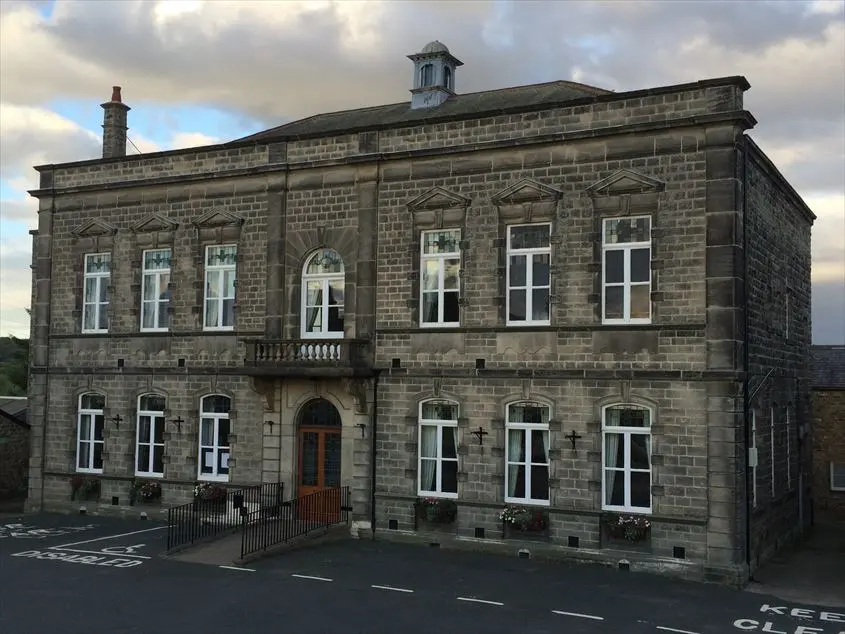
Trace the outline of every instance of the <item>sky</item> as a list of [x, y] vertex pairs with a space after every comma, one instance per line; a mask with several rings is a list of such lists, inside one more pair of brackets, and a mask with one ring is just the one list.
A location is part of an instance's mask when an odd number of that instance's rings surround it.
[[619, 92], [731, 75], [744, 75], [751, 84], [744, 103], [760, 122], [751, 134], [818, 216], [813, 232], [813, 344], [845, 344], [845, 1], [594, 0], [590, 1], [460, 0], [456, 2], [384, 0], [331, 2], [190, 0], [0, 0], [0, 335], [29, 335], [31, 239], [27, 232], [37, 226], [36, 201], [25, 192], [38, 186], [33, 165], [97, 158], [101, 153], [102, 103], [110, 98], [112, 85], [121, 85], [129, 111], [129, 154], [213, 144], [321, 112], [409, 100], [413, 65], [406, 57], [436, 38], [465, 63], [455, 74], [458, 94], [568, 78]]

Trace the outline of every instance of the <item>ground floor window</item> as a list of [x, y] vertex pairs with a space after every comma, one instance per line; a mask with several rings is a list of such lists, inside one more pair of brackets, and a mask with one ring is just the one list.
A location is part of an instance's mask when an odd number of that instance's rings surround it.
[[208, 480], [227, 481], [229, 474], [230, 447], [229, 443], [231, 399], [222, 395], [210, 395], [202, 398], [200, 416], [199, 461], [198, 476], [200, 480]]
[[505, 502], [516, 503], [549, 505], [549, 430], [550, 408], [545, 404], [529, 402], [520, 402], [507, 405], [506, 432], [506, 481]]
[[650, 431], [652, 414], [651, 409], [630, 404], [620, 404], [605, 407], [603, 411], [603, 448], [604, 462], [602, 487], [603, 491], [603, 508], [607, 510], [635, 512], [651, 512], [651, 438]]
[[419, 495], [427, 496], [457, 497], [457, 473], [458, 469], [457, 440], [458, 404], [447, 401], [426, 401], [420, 404], [419, 425]]

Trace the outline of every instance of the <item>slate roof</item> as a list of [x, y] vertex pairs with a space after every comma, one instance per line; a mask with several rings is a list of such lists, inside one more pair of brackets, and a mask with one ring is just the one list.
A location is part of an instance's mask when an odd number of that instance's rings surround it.
[[830, 345], [828, 346], [811, 346], [811, 358], [810, 369], [811, 387], [823, 389], [845, 389], [845, 345]]
[[28, 400], [24, 397], [16, 397], [0, 396], [0, 413], [4, 414], [6, 418], [27, 425], [27, 412]]
[[473, 118], [506, 110], [525, 108], [546, 104], [550, 105], [590, 97], [613, 93], [611, 91], [574, 82], [561, 80], [549, 82], [452, 96], [438, 107], [410, 109], [410, 101], [400, 103], [314, 115], [244, 137], [237, 141], [259, 141], [273, 138], [329, 135], [370, 128], [377, 128], [408, 124], [423, 124], [432, 119], [451, 118]]

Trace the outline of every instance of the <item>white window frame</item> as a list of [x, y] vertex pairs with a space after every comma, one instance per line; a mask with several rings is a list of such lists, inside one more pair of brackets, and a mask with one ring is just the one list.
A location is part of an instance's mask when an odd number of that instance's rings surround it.
[[[453, 401], [444, 399], [428, 399], [419, 403], [418, 426], [419, 449], [418, 454], [418, 494], [423, 497], [431, 497], [457, 499], [458, 495], [457, 489], [454, 493], [442, 491], [442, 468], [444, 462], [454, 462], [457, 468], [458, 460], [457, 450], [458, 444], [458, 432], [459, 404]], [[422, 449], [423, 427], [435, 427], [437, 442], [436, 458], [433, 459], [436, 465], [435, 470], [436, 490], [427, 490], [422, 487], [423, 460], [431, 461], [431, 458], [424, 458]], [[451, 419], [431, 419], [423, 418], [423, 406], [428, 403], [447, 404], [455, 408], [455, 417]], [[446, 428], [454, 429], [456, 453], [455, 458], [443, 458], [443, 435]]]
[[[551, 243], [552, 233], [552, 224], [548, 222], [541, 223], [525, 223], [506, 226], [506, 326], [547, 326], [551, 324], [552, 253]], [[549, 243], [546, 247], [512, 249], [511, 244], [512, 230], [527, 226], [536, 227], [544, 226], [548, 228]], [[549, 255], [549, 282], [545, 285], [533, 285], [533, 255]], [[533, 290], [548, 289], [549, 295], [548, 318], [537, 320], [532, 319], [533, 309]], [[524, 287], [520, 286], [511, 287], [511, 256], [524, 256], [526, 263], [526, 278]], [[525, 306], [526, 318], [522, 320], [512, 320], [510, 309], [512, 290], [525, 290]]]
[[[420, 292], [419, 296], [420, 316], [420, 326], [425, 327], [460, 327], [460, 300], [461, 294], [460, 283], [462, 259], [460, 244], [462, 233], [459, 228], [445, 228], [438, 230], [422, 231], [420, 237], [420, 251], [421, 255], [420, 268]], [[425, 235], [452, 232], [457, 233], [457, 250], [432, 254], [425, 254]], [[444, 322], [444, 314], [445, 296], [447, 292], [456, 294], [458, 298], [458, 321], [452, 322]], [[445, 289], [445, 269], [446, 261], [458, 259], [458, 285], [456, 290]], [[425, 289], [424, 283], [426, 267], [426, 262], [438, 262], [438, 284], [437, 289], [432, 291]], [[436, 294], [438, 299], [438, 313], [436, 321], [425, 321], [424, 298], [428, 294]]]
[[843, 477], [843, 481], [841, 485], [837, 485], [835, 478], [835, 468], [839, 467], [845, 470], [845, 463], [839, 464], [832, 461], [830, 463], [830, 490], [836, 492], [845, 492], [845, 477]]
[[[318, 249], [307, 258], [302, 270], [301, 281], [301, 326], [300, 330], [302, 339], [344, 339], [346, 324], [345, 316], [346, 292], [345, 282], [346, 268], [342, 258], [338, 252], [332, 249]], [[344, 320], [344, 330], [338, 331], [328, 331], [329, 292], [330, 284], [338, 281], [343, 284], [344, 294], [344, 302], [338, 305]], [[308, 310], [308, 282], [320, 282], [322, 300], [321, 307], [321, 327], [319, 331], [309, 332], [307, 328]], [[329, 273], [308, 273], [307, 271], [313, 259], [326, 251], [333, 251], [337, 256], [341, 264], [341, 271]]]
[[[601, 412], [602, 424], [602, 449], [601, 453], [602, 475], [602, 509], [608, 511], [639, 514], [651, 514], [653, 509], [653, 497], [651, 490], [654, 480], [654, 473], [652, 461], [653, 450], [652, 446], [653, 440], [652, 427], [654, 423], [654, 410], [650, 407], [634, 403], [620, 403], [604, 405]], [[649, 507], [632, 506], [631, 501], [631, 474], [647, 472], [643, 469], [635, 469], [631, 467], [631, 436], [644, 436], [648, 437], [649, 459], [649, 467], [647, 471], [649, 475]], [[607, 411], [618, 408], [648, 411], [649, 419], [649, 427], [612, 426], [607, 424]], [[621, 435], [624, 443], [623, 452], [625, 459], [625, 463], [622, 469], [607, 466], [607, 438], [609, 434]], [[608, 471], [617, 471], [624, 479], [625, 503], [621, 505], [607, 504]]]
[[[99, 252], [85, 255], [83, 266], [83, 303], [81, 333], [107, 333], [109, 329], [109, 311], [110, 296], [104, 303], [99, 299], [103, 291], [102, 286], [110, 284], [111, 268], [112, 257], [110, 252]], [[89, 260], [100, 257], [105, 258], [108, 263], [108, 270], [104, 272], [100, 271], [89, 272]], [[89, 311], [94, 311], [94, 323], [98, 325], [104, 312], [105, 316], [106, 327], [85, 328]], [[95, 290], [93, 301], [88, 295], [88, 280], [95, 280]]]
[[[535, 401], [520, 400], [508, 403], [505, 407], [505, 470], [504, 499], [506, 503], [533, 506], [550, 506], [551, 500], [551, 486], [549, 486], [546, 499], [536, 499], [531, 497], [531, 466], [547, 466], [547, 481], [551, 481], [551, 460], [548, 455], [551, 448], [550, 426], [548, 422], [552, 416], [552, 409], [549, 404]], [[547, 423], [533, 423], [511, 422], [510, 408], [521, 405], [527, 405], [547, 409]], [[525, 481], [524, 485], [525, 497], [515, 497], [508, 494], [511, 468], [515, 469], [520, 466], [524, 467]], [[546, 443], [546, 463], [535, 462], [531, 460], [533, 452], [532, 441], [532, 431], [540, 431], [545, 433]], [[523, 431], [524, 444], [522, 448], [520, 461], [511, 461], [510, 456], [510, 430], [519, 430]]]
[[[602, 308], [602, 323], [608, 325], [631, 324], [651, 324], [653, 312], [651, 304], [651, 292], [653, 277], [650, 266], [653, 247], [651, 238], [652, 218], [649, 214], [629, 217], [614, 217], [602, 218], [602, 238], [601, 260], [602, 282], [601, 304]], [[649, 223], [649, 239], [645, 241], [607, 244], [607, 223], [620, 220], [628, 220], [632, 222], [642, 219], [647, 219]], [[649, 282], [631, 282], [631, 251], [640, 249], [649, 248]], [[631, 318], [631, 286], [647, 286], [648, 290], [649, 317], [645, 318]], [[623, 251], [623, 282], [607, 283], [606, 255], [610, 251]], [[608, 287], [623, 287], [623, 318], [606, 318], [606, 300]]]
[[791, 451], [792, 447], [790, 407], [788, 404], [785, 408], [785, 419], [786, 441], [786, 455], [787, 491], [791, 491], [793, 487], [792, 484], [792, 456]]
[[[238, 246], [234, 244], [223, 244], [219, 245], [209, 245], [205, 246], [204, 265], [203, 312], [203, 331], [229, 331], [234, 330], [236, 318], [234, 307], [237, 291], [237, 264]], [[212, 301], [216, 308], [218, 324], [222, 324], [225, 316], [224, 306], [227, 299], [233, 301], [232, 324], [212, 326], [208, 326], [209, 305]], [[235, 262], [231, 264], [209, 264], [210, 253], [216, 250], [233, 248], [235, 252]], [[217, 297], [209, 297], [208, 290], [210, 273], [219, 273], [216, 287]], [[225, 272], [233, 273], [234, 288], [231, 296], [226, 294]]]
[[[140, 477], [153, 478], [164, 478], [164, 464], [161, 472], [153, 471], [155, 448], [160, 447], [164, 457], [165, 442], [155, 443], [156, 430], [159, 425], [166, 430], [165, 410], [153, 410], [141, 409], [142, 398], [152, 396], [167, 399], [164, 395], [156, 393], [146, 393], [138, 397], [137, 404], [135, 456], [135, 475]], [[149, 442], [141, 442], [141, 417], [150, 417], [150, 437]], [[142, 445], [148, 446], [150, 450], [148, 459], [147, 470], [139, 469], [140, 450]]]
[[[103, 467], [80, 467], [80, 458], [83, 452], [83, 445], [86, 445], [84, 450], [88, 455], [87, 464], [93, 465], [96, 445], [100, 446], [101, 462], [104, 449], [105, 423], [104, 411], [105, 403], [105, 397], [101, 394], [94, 392], [87, 392], [78, 396], [77, 419], [76, 452], [75, 471], [80, 473], [103, 474]], [[104, 408], [83, 408], [83, 399], [87, 396], [95, 396], [103, 398]], [[83, 439], [82, 435], [83, 419], [88, 418], [89, 436]], [[102, 428], [102, 440], [96, 440], [96, 427], [98, 420]]]
[[[169, 330], [169, 318], [167, 322], [168, 326], [162, 327], [157, 326], [151, 327], [144, 327], [146, 312], [152, 309], [154, 323], [159, 325], [162, 311], [166, 314], [170, 306], [170, 296], [163, 300], [159, 296], [152, 300], [146, 299], [144, 295], [148, 276], [152, 280], [155, 288], [161, 289], [161, 278], [166, 275], [169, 287], [172, 271], [172, 248], [166, 248], [143, 250], [141, 262], [142, 266], [141, 295], [140, 332], [165, 332]], [[168, 261], [168, 267], [147, 269], [147, 254], [166, 254]]]
[[431, 62], [427, 62], [420, 67], [420, 87], [423, 88], [430, 87], [436, 85], [435, 68]]
[[758, 466], [759, 462], [757, 448], [757, 435], [756, 414], [756, 410], [751, 410], [751, 445], [750, 450], [752, 454], [751, 459], [753, 460], [752, 467], [752, 478], [753, 482], [752, 491], [752, 505], [755, 509], [758, 505]]
[[[220, 454], [228, 453], [231, 460], [231, 444], [218, 444], [220, 422], [224, 420], [229, 421], [229, 434], [232, 435], [231, 424], [232, 398], [224, 394], [213, 393], [204, 395], [200, 399], [200, 423], [198, 431], [198, 453], [197, 466], [198, 480], [206, 482], [229, 482], [229, 473], [219, 474]], [[206, 399], [218, 396], [224, 397], [229, 400], [229, 412], [205, 412], [204, 407]], [[212, 426], [212, 444], [206, 446], [202, 442], [202, 436], [203, 426], [208, 420]], [[213, 472], [209, 474], [202, 471], [205, 454], [204, 450], [210, 450], [213, 457]]]

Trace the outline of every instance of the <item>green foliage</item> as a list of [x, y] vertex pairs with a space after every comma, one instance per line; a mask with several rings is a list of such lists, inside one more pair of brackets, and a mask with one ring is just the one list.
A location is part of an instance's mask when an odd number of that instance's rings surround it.
[[0, 337], [0, 396], [25, 396], [27, 392], [27, 387], [29, 356], [29, 340], [10, 337]]

